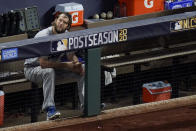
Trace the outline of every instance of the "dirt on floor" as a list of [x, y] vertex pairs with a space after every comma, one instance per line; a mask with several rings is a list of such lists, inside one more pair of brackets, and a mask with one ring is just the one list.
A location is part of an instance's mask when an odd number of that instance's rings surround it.
[[128, 116], [105, 120], [102, 120], [94, 122], [64, 127], [55, 128], [51, 129], [43, 130], [46, 131], [195, 131], [196, 129], [196, 105], [193, 105], [189, 106], [160, 111], [135, 115]]

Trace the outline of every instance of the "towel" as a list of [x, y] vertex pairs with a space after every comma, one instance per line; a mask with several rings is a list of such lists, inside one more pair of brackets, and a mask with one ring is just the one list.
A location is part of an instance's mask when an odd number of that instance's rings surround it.
[[114, 67], [112, 72], [104, 71], [105, 79], [105, 85], [108, 85], [112, 83], [112, 78], [115, 78], [116, 76], [116, 69]]

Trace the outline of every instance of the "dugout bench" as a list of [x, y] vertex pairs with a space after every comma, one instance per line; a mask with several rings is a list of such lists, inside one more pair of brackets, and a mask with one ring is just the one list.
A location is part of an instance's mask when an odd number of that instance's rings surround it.
[[[19, 61], [15, 61], [3, 63], [0, 64], [0, 90], [2, 90], [6, 93], [11, 93], [24, 91], [29, 90], [31, 90], [30, 97], [34, 99], [31, 99], [31, 122], [36, 122], [38, 119], [39, 109], [39, 105], [37, 104], [39, 100], [38, 95], [38, 91], [41, 86], [29, 81], [29, 80], [26, 79], [23, 72], [24, 68], [24, 60], [17, 60]], [[5, 37], [0, 38], [0, 43], [20, 40], [27, 39], [27, 34], [22, 34], [18, 35]], [[72, 98], [72, 107], [73, 109], [77, 108], [78, 103], [77, 88], [74, 87], [74, 92], [75, 92]], [[69, 83], [72, 83], [77, 81], [70, 78], [71, 79], [61, 80], [57, 80], [56, 82], [56, 86]], [[5, 100], [6, 102], [6, 97]]]
[[[40, 111], [39, 99], [40, 97], [39, 90], [41, 87], [41, 85], [38, 85], [26, 79], [22, 71], [21, 70], [18, 74], [10, 76], [5, 79], [1, 79], [0, 85], [0, 89], [4, 91], [6, 93], [4, 94], [10, 93], [14, 93], [24, 91], [30, 91], [30, 96], [28, 96], [31, 102], [30, 106], [31, 112], [31, 122], [37, 122], [39, 113]], [[8, 66], [12, 67], [18, 71], [19, 71], [19, 68], [23, 69], [23, 67], [24, 61], [16, 61], [14, 65], [13, 62], [7, 63], [3, 63], [5, 67], [6, 66]], [[75, 90], [74, 91], [72, 99], [72, 108], [74, 109], [77, 107], [78, 103], [78, 98], [77, 87], [73, 86], [75, 87], [71, 90]], [[56, 81], [56, 86], [75, 82], [76, 80], [70, 78], [65, 80], [61, 79]], [[0, 67], [4, 66], [3, 65], [1, 63]], [[21, 64], [21, 66], [19, 66], [16, 64]], [[5, 100], [6, 102], [6, 97]]]

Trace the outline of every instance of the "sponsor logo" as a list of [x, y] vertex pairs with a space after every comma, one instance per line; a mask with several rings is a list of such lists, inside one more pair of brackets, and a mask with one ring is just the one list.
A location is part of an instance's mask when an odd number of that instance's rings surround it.
[[18, 48], [11, 48], [9, 49], [3, 49], [1, 52], [1, 58], [2, 60], [6, 60], [13, 59], [18, 57]]
[[192, 18], [189, 18], [181, 20], [177, 20], [177, 21], [170, 22], [170, 31], [180, 31], [192, 29], [196, 28], [196, 17]]
[[64, 39], [60, 41], [52, 42], [52, 52], [68, 50], [75, 49], [80, 49], [89, 47], [94, 47], [103, 45], [113, 43], [117, 43], [127, 41], [127, 29], [121, 29], [117, 30], [109, 31], [97, 33], [95, 34], [91, 34], [83, 36], [78, 36], [65, 39]]
[[144, 6], [147, 8], [152, 8], [154, 4], [153, 0], [144, 0]]
[[72, 16], [72, 23], [75, 23], [73, 24], [78, 23], [79, 19], [78, 14], [79, 16], [78, 12], [75, 12], [71, 14]]

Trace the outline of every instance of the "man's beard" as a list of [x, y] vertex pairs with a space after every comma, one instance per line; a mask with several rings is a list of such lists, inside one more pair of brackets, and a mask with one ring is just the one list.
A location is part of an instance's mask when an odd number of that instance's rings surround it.
[[61, 33], [65, 33], [66, 29], [62, 30], [58, 30], [56, 24], [54, 25], [56, 33], [60, 34]]

